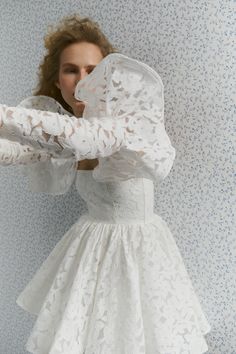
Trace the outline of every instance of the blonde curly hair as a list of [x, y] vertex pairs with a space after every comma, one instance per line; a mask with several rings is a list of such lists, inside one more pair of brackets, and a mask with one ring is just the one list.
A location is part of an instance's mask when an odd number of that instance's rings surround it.
[[97, 22], [95, 22], [88, 17], [81, 18], [79, 14], [72, 14], [74, 15], [67, 16], [61, 19], [54, 29], [53, 25], [48, 26], [48, 32], [44, 37], [44, 46], [48, 50], [41, 63], [37, 74], [39, 79], [38, 84], [32, 95], [45, 95], [55, 99], [68, 111], [72, 113], [71, 107], [66, 103], [61, 94], [60, 89], [56, 87], [55, 83], [58, 79], [60, 63], [60, 56], [63, 50], [70, 44], [81, 42], [87, 42], [95, 44], [99, 47], [104, 58], [111, 53], [119, 52], [117, 48], [112, 45], [101, 30]]

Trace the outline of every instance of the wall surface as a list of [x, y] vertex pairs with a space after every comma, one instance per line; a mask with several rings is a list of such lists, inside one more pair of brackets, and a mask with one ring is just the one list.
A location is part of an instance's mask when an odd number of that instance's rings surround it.
[[[0, 4], [0, 102], [10, 105], [16, 105], [24, 98], [31, 95], [36, 83], [36, 72], [44, 53], [43, 38], [49, 24], [54, 24], [64, 16], [77, 12], [84, 16], [89, 16], [99, 23], [110, 40], [125, 54], [145, 62], [154, 68], [161, 75], [165, 89], [165, 115], [166, 129], [177, 152], [174, 168], [161, 186], [155, 187], [155, 210], [167, 221], [179, 247], [202, 306], [213, 329], [207, 336], [210, 354], [236, 354], [235, 313], [235, 266], [236, 255], [234, 213], [233, 155], [233, 115], [235, 111], [235, 56], [235, 5], [233, 1], [215, 1], [133, 0], [92, 0], [81, 1], [71, 0], [31, 1], [2, 0]], [[0, 271], [0, 352], [6, 354], [25, 354], [24, 346], [35, 319], [16, 305], [15, 299], [65, 232], [87, 208], [73, 186], [66, 195], [52, 197], [44, 194], [33, 194], [28, 190], [26, 177], [16, 173], [16, 168], [12, 166], [0, 169], [0, 238], [1, 242]]]

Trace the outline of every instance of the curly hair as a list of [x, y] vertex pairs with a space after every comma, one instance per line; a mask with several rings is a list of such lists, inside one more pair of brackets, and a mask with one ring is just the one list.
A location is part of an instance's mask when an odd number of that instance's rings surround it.
[[48, 32], [44, 37], [44, 45], [47, 50], [47, 52], [39, 66], [39, 69], [37, 74], [39, 79], [38, 84], [32, 95], [43, 95], [51, 97], [55, 99], [68, 111], [72, 113], [72, 109], [65, 101], [62, 96], [59, 88], [55, 84], [58, 79], [60, 63], [60, 56], [63, 50], [69, 45], [74, 43], [85, 42], [96, 44], [100, 49], [103, 56], [104, 57], [111, 53], [119, 52], [117, 48], [112, 45], [100, 28], [97, 22], [95, 22], [88, 17], [81, 18], [79, 14], [72, 14], [74, 15], [67, 16], [61, 19], [55, 29], [52, 24], [48, 26]]

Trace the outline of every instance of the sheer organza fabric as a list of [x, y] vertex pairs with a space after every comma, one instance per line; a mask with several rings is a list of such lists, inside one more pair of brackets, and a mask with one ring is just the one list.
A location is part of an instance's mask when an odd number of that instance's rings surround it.
[[113, 53], [104, 58], [89, 75], [78, 83], [75, 92], [75, 97], [86, 103], [82, 118], [78, 118], [69, 113], [53, 98], [45, 96], [34, 96], [26, 98], [16, 107], [9, 107], [0, 104], [0, 119], [1, 123], [0, 134], [0, 164], [5, 165], [9, 163], [19, 165], [23, 174], [29, 177], [31, 191], [41, 191], [53, 194], [64, 194], [75, 180], [77, 162], [86, 159], [98, 158], [99, 163], [93, 171], [94, 179], [101, 182], [124, 180], [135, 177], [145, 177], [157, 181], [163, 180], [169, 173], [176, 155], [176, 150], [172, 145], [164, 126], [164, 92], [162, 80], [154, 70], [145, 64], [118, 53]]

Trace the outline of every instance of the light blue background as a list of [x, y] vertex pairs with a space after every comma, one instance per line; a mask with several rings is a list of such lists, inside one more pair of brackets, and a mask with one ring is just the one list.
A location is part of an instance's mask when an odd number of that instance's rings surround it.
[[[233, 143], [233, 117], [235, 120], [235, 68], [236, 56], [235, 37], [236, 33], [235, 20], [236, 7], [234, 1], [204, 0], [187, 1], [165, 0], [132, 1], [98, 0], [77, 1], [45, 0], [37, 1], [21, 0], [5, 0], [0, 2], [0, 103], [15, 105], [31, 94], [37, 82], [37, 70], [44, 53], [43, 38], [49, 24], [54, 24], [64, 16], [77, 12], [84, 16], [89, 16], [99, 23], [111, 42], [124, 54], [145, 62], [154, 68], [161, 75], [165, 89], [165, 114], [166, 128], [177, 154], [173, 169], [162, 185], [155, 187], [155, 210], [167, 221], [179, 247], [196, 291], [212, 328], [211, 334], [206, 335], [210, 354], [236, 354], [236, 306], [235, 275], [236, 257], [234, 208], [235, 202], [235, 185], [233, 179], [233, 154], [235, 150]], [[42, 194], [32, 194], [27, 187], [27, 179], [17, 173], [16, 167], [0, 167], [0, 241], [1, 245], [0, 266], [0, 354], [26, 354], [24, 347], [35, 318], [20, 308], [15, 302], [18, 295], [66, 231], [87, 208], [73, 186], [66, 195], [54, 197]]]

